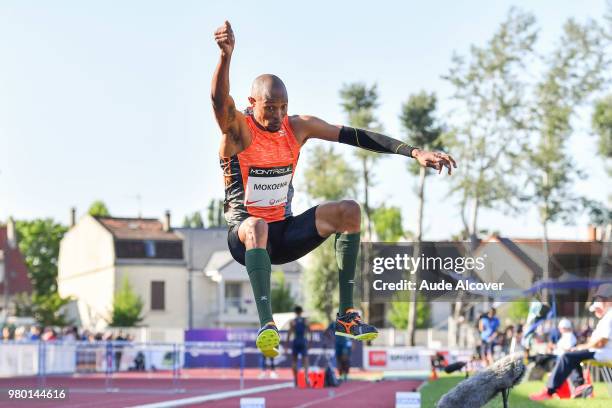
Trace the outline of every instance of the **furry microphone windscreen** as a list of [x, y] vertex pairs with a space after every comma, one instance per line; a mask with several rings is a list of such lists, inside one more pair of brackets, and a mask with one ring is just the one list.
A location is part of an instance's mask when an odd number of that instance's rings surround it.
[[518, 353], [509, 355], [498, 361], [491, 366], [477, 373], [473, 376], [461, 382], [442, 397], [437, 404], [437, 408], [455, 408], [459, 407], [472, 408], [482, 407], [501, 391], [512, 387], [520, 382], [525, 372], [525, 367], [522, 354]]
[[444, 372], [447, 373], [453, 373], [453, 372], [461, 370], [467, 363], [465, 362], [456, 362], [454, 363], [449, 364], [445, 367], [444, 368]]

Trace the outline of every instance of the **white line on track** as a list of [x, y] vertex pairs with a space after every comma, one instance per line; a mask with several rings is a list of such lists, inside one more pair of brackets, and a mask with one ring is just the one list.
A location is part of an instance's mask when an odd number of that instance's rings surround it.
[[167, 401], [163, 402], [132, 406], [132, 408], [170, 408], [183, 406], [229, 398], [276, 390], [293, 387], [293, 382], [287, 382], [278, 384], [257, 387], [234, 391], [229, 391], [199, 396]]
[[[313, 405], [317, 405], [322, 402], [332, 400], [338, 397], [342, 397], [342, 396], [350, 394], [356, 390], [349, 390], [342, 393], [334, 393], [334, 395], [329, 395], [325, 397], [317, 399], [301, 405], [294, 407], [297, 408], [305, 408]], [[367, 385], [360, 388], [359, 389], [360, 392], [375, 385], [377, 383], [371, 382], [373, 383]]]

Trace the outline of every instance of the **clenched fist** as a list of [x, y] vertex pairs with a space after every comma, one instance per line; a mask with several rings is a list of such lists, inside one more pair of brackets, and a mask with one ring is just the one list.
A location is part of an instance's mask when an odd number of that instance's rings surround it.
[[223, 25], [216, 30], [214, 34], [215, 36], [215, 40], [220, 48], [223, 54], [227, 55], [231, 55], [233, 51], [235, 43], [234, 33], [229, 22], [226, 20]]

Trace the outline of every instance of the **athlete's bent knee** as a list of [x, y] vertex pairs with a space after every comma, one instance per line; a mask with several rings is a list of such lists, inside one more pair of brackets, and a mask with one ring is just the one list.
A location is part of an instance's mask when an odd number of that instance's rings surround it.
[[268, 225], [263, 219], [255, 217], [251, 217], [243, 222], [244, 230], [244, 243], [247, 248], [260, 246], [264, 245], [264, 248], [267, 241]]
[[361, 218], [361, 209], [359, 203], [353, 200], [342, 200], [339, 204], [340, 214], [344, 224], [349, 223], [353, 224], [355, 223], [360, 224]]

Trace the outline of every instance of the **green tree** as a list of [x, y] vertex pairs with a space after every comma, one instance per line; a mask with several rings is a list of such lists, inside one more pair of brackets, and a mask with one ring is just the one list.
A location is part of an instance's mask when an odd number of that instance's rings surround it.
[[70, 298], [62, 298], [57, 292], [41, 294], [35, 293], [32, 296], [32, 316], [40, 325], [47, 326], [65, 326], [73, 323], [65, 316], [65, 306], [73, 300]]
[[[348, 117], [349, 124], [354, 127], [372, 130], [381, 130], [381, 126], [375, 117], [374, 110], [379, 106], [377, 84], [368, 87], [365, 83], [359, 83], [344, 84], [340, 91], [341, 105]], [[363, 189], [364, 199], [363, 206], [365, 217], [366, 231], [369, 239], [372, 239], [372, 208], [369, 197], [369, 190], [373, 183], [373, 167], [375, 162], [381, 157], [380, 154], [375, 153], [362, 149], [357, 149], [354, 154], [359, 160], [361, 164], [361, 178]]]
[[[608, 163], [612, 157], [612, 94], [596, 102], [592, 120], [592, 126], [598, 138], [598, 154], [603, 158], [608, 174], [612, 176], [612, 167]], [[602, 249], [596, 272], [595, 278], [599, 279], [603, 277], [605, 267], [608, 262], [612, 244], [612, 210], [609, 204], [612, 199], [609, 195], [608, 200], [608, 205], [591, 201], [588, 205], [590, 212], [591, 223], [596, 226], [603, 229], [602, 244]], [[592, 290], [588, 297], [587, 302], [590, 303], [593, 292]], [[612, 12], [610, 15], [611, 29], [612, 27]], [[610, 8], [612, 11], [612, 3], [610, 3]]]
[[[594, 111], [592, 117], [592, 126], [598, 138], [598, 154], [607, 161], [612, 158], [612, 95], [608, 95], [608, 96], [596, 102]], [[612, 167], [608, 165], [607, 170], [608, 174], [612, 176]]]
[[[512, 9], [486, 47], [472, 46], [468, 62], [464, 57], [454, 56], [452, 69], [446, 77], [455, 88], [455, 98], [461, 103], [456, 116], [462, 119], [454, 123], [447, 139], [453, 153], [457, 155], [461, 167], [453, 179], [451, 192], [461, 194], [461, 217], [466, 233], [474, 244], [477, 240], [479, 208], [500, 208], [506, 210], [521, 210], [526, 202], [538, 206], [544, 233], [544, 251], [548, 257], [548, 224], [560, 219], [569, 220], [581, 202], [571, 189], [574, 180], [579, 174], [565, 150], [565, 144], [572, 132], [571, 121], [576, 108], [602, 84], [602, 73], [607, 65], [601, 29], [593, 20], [582, 26], [571, 20], [565, 24], [563, 34], [555, 50], [547, 55], [534, 52], [538, 31], [534, 16]], [[544, 278], [548, 278], [548, 262], [544, 261]], [[456, 306], [454, 316], [456, 322], [461, 309]], [[469, 203], [472, 207], [468, 217]]]
[[113, 302], [113, 307], [109, 324], [115, 327], [131, 327], [136, 325], [144, 319], [141, 315], [143, 306], [143, 302], [140, 296], [135, 293], [132, 288], [127, 277], [124, 277], [122, 281], [121, 287], [115, 294]]
[[328, 239], [313, 252], [306, 275], [308, 290], [308, 300], [311, 308], [317, 316], [316, 320], [325, 321], [332, 321], [335, 311], [338, 307], [339, 302], [338, 293], [338, 269], [336, 261], [334, 243], [333, 239]]
[[[435, 95], [423, 92], [410, 96], [402, 106], [400, 118], [402, 127], [406, 133], [406, 142], [410, 145], [422, 147], [426, 150], [439, 150], [443, 148], [442, 137], [442, 126], [435, 116], [437, 100]], [[419, 165], [415, 160], [409, 164], [409, 170], [414, 174], [419, 174], [419, 182], [417, 191], [418, 197], [418, 206], [416, 236], [414, 247], [414, 254], [420, 253], [422, 238], [422, 230], [425, 202], [425, 191], [426, 177], [431, 171]], [[418, 304], [416, 308], [410, 307], [407, 319], [407, 327], [408, 345], [413, 346], [415, 339], [415, 332]], [[413, 282], [418, 282], [419, 272], [418, 270], [407, 277]], [[415, 291], [411, 291], [410, 304], [418, 302]]]
[[607, 60], [600, 27], [592, 21], [583, 26], [569, 19], [564, 27], [562, 36], [556, 48], [546, 61], [546, 67], [543, 78], [536, 84], [532, 120], [536, 142], [526, 149], [528, 161], [526, 169], [528, 175], [526, 199], [538, 207], [543, 231], [545, 260], [543, 266], [543, 279], [549, 279], [548, 225], [558, 220], [570, 222], [579, 209], [580, 198], [573, 189], [573, 182], [582, 176], [566, 149], [566, 144], [573, 132], [571, 120], [579, 106], [595, 91], [603, 84], [605, 68], [610, 64]]
[[517, 299], [512, 301], [509, 306], [506, 313], [508, 318], [515, 322], [521, 322], [526, 320], [529, 311], [530, 305], [530, 301], [527, 299]]
[[37, 219], [29, 221], [17, 221], [16, 226], [18, 237], [18, 245], [20, 250], [24, 257], [28, 270], [28, 275], [33, 287], [35, 293], [40, 296], [51, 294], [57, 292], [57, 263], [59, 251], [59, 245], [62, 238], [67, 229], [66, 227], [53, 221], [52, 219]]
[[45, 326], [65, 326], [71, 323], [65, 315], [66, 310], [65, 306], [73, 300], [70, 298], [61, 298], [58, 293], [52, 293], [41, 295], [35, 293], [31, 294], [22, 292], [15, 295], [13, 299], [15, 310], [15, 316], [24, 317], [32, 317], [36, 320], [38, 324]]
[[373, 211], [372, 216], [372, 220], [374, 225], [374, 229], [379, 240], [383, 242], [396, 242], [404, 235], [401, 212], [400, 208], [393, 206], [389, 207], [382, 205]]
[[110, 213], [105, 203], [101, 200], [95, 200], [90, 206], [88, 212], [89, 215], [96, 217], [110, 217]]
[[223, 200], [219, 199], [211, 199], [208, 206], [207, 221], [207, 228], [218, 227], [222, 227], [226, 225], [226, 222], [224, 216], [224, 207]]
[[420, 329], [429, 327], [430, 321], [430, 308], [427, 301], [423, 295], [418, 295], [416, 301], [413, 302], [404, 300], [403, 301], [399, 300], [391, 302], [391, 306], [387, 314], [387, 318], [394, 328], [400, 330], [407, 330], [408, 328], [410, 312], [413, 308], [415, 311], [415, 326]]
[[[334, 152], [332, 144], [327, 147], [318, 145], [314, 149], [309, 159], [305, 173], [306, 185], [306, 191], [310, 198], [316, 200], [339, 200], [354, 192], [357, 175], [349, 166], [341, 155]], [[312, 310], [319, 314], [320, 318], [331, 320], [334, 312], [338, 305], [338, 269], [336, 261], [334, 244], [333, 240], [328, 239], [311, 254], [312, 259], [306, 273], [308, 301]]]
[[535, 55], [534, 46], [537, 39], [537, 29], [534, 16], [513, 8], [485, 46], [472, 45], [468, 56], [453, 55], [451, 70], [444, 78], [454, 87], [454, 98], [458, 103], [451, 129], [444, 138], [449, 149], [457, 160], [460, 167], [450, 180], [452, 193], [460, 196], [460, 214], [465, 237], [476, 243], [478, 236], [478, 219], [481, 208], [515, 209], [518, 204], [515, 199], [519, 196], [516, 181], [518, 168], [516, 164], [527, 136], [529, 109], [524, 93], [532, 76], [527, 65]]
[[15, 294], [13, 298], [13, 302], [15, 307], [15, 316], [22, 317], [32, 317], [34, 313], [34, 306], [33, 301], [31, 295], [25, 292], [21, 292], [16, 294]]
[[286, 283], [284, 274], [282, 270], [272, 272], [271, 304], [273, 312], [276, 313], [290, 312], [294, 306], [295, 302], [292, 296], [289, 288]]
[[202, 228], [204, 227], [204, 223], [200, 212], [196, 211], [190, 215], [186, 215], [183, 220], [182, 226], [185, 228]]

